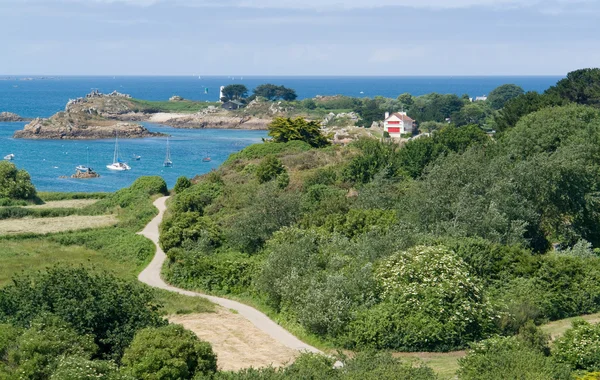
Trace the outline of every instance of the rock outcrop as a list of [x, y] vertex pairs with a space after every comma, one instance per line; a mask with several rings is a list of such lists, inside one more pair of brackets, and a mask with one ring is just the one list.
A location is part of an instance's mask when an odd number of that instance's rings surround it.
[[0, 122], [17, 122], [28, 121], [32, 119], [29, 119], [23, 118], [17, 114], [9, 112], [0, 112]]
[[47, 119], [37, 118], [32, 121], [21, 130], [14, 133], [14, 138], [43, 139], [94, 139], [113, 138], [117, 131], [120, 138], [137, 138], [163, 135], [151, 132], [141, 125], [135, 123], [112, 120], [106, 117], [106, 114], [131, 112], [131, 107], [129, 103], [130, 96], [116, 92], [106, 95], [95, 91], [82, 98], [69, 100], [64, 111], [58, 113]]

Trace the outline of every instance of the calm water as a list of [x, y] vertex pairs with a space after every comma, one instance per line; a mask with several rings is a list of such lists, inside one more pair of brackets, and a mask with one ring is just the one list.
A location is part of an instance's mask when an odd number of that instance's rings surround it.
[[[171, 188], [181, 174], [190, 177], [207, 172], [219, 166], [231, 154], [248, 145], [259, 142], [266, 136], [266, 131], [222, 130], [189, 130], [171, 128], [145, 123], [149, 130], [170, 134], [171, 157], [175, 165], [171, 168], [164, 168], [162, 164], [166, 154], [166, 138], [123, 139], [119, 141], [121, 156], [133, 169], [125, 172], [112, 172], [105, 167], [112, 162], [114, 149], [114, 140], [73, 141], [69, 140], [35, 140], [11, 139], [14, 131], [23, 127], [25, 123], [0, 123], [0, 158], [9, 153], [15, 153], [14, 163], [29, 172], [37, 189], [41, 191], [81, 191], [85, 192], [106, 191], [114, 191], [128, 186], [138, 177], [144, 175], [161, 175]], [[70, 179], [59, 179], [60, 176], [69, 176], [75, 172], [75, 166], [86, 163], [89, 148], [89, 165], [100, 174], [100, 178], [82, 180]], [[209, 162], [201, 162], [204, 155], [208, 155], [213, 159]], [[131, 160], [133, 153], [142, 157], [140, 161]]]
[[[164, 101], [175, 94], [192, 100], [217, 101], [220, 86], [240, 82], [251, 90], [262, 83], [274, 83], [295, 89], [300, 99], [322, 95], [342, 95], [372, 97], [378, 95], [394, 97], [406, 91], [416, 96], [432, 92], [477, 96], [487, 94], [499, 85], [513, 82], [528, 91], [543, 91], [557, 82], [561, 77], [257, 77], [136, 77], [60, 77], [26, 80], [27, 76], [8, 77], [0, 75], [0, 111], [10, 111], [25, 117], [48, 117], [64, 108], [69, 99], [83, 96], [95, 88], [106, 93], [116, 90], [143, 99]], [[140, 175], [162, 175], [172, 187], [177, 177], [184, 175], [189, 177], [207, 172], [219, 166], [230, 154], [267, 136], [265, 131], [215, 130], [180, 130], [148, 124], [149, 129], [172, 134], [171, 145], [174, 168], [162, 168], [166, 147], [166, 139], [156, 138], [125, 140], [120, 144], [122, 156], [133, 168], [127, 172], [111, 172], [105, 168], [112, 160], [114, 140], [76, 141], [28, 140], [12, 140], [12, 134], [26, 123], [0, 123], [0, 158], [14, 152], [16, 165], [29, 171], [37, 188], [43, 191], [112, 191], [128, 186]], [[86, 164], [87, 147], [90, 155], [89, 165], [100, 173], [101, 178], [86, 180], [58, 179], [59, 176], [70, 176], [78, 164]], [[213, 160], [207, 164], [200, 160], [208, 153]], [[131, 161], [132, 154], [143, 156], [141, 161]]]
[[[260, 77], [256, 76], [239, 78], [221, 77], [136, 77], [57, 77], [49, 79], [21, 80], [27, 76], [11, 77], [0, 76], [0, 111], [11, 111], [26, 117], [47, 117], [63, 109], [69, 99], [83, 96], [95, 88], [106, 93], [115, 90], [132, 95], [137, 98], [152, 100], [166, 100], [175, 94], [191, 100], [218, 101], [219, 86], [235, 83], [245, 84], [251, 90], [262, 83], [272, 83], [289, 87], [295, 89], [300, 99], [322, 95], [334, 95], [339, 94], [360, 97], [371, 97], [379, 95], [389, 97], [396, 97], [400, 94], [407, 92], [416, 96], [434, 92], [442, 93], [467, 94], [473, 97], [487, 94], [499, 85], [513, 83], [521, 86], [527, 91], [543, 91], [557, 82], [561, 77]], [[208, 87], [208, 94], [204, 93]]]

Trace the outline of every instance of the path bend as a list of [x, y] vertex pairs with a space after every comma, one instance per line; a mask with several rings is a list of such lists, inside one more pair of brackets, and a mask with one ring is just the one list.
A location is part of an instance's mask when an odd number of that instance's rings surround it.
[[139, 281], [153, 287], [158, 288], [188, 296], [201, 297], [206, 299], [225, 308], [234, 310], [253, 324], [260, 330], [264, 332], [280, 343], [289, 348], [304, 352], [322, 353], [321, 351], [303, 342], [261, 312], [249, 306], [233, 300], [212, 296], [175, 287], [168, 284], [161, 279], [161, 271], [163, 264], [166, 259], [166, 255], [161, 248], [159, 244], [159, 226], [163, 218], [166, 207], [165, 202], [170, 197], [166, 196], [157, 199], [153, 204], [159, 210], [159, 214], [151, 220], [139, 234], [144, 236], [152, 241], [156, 247], [156, 252], [151, 262], [138, 276]]

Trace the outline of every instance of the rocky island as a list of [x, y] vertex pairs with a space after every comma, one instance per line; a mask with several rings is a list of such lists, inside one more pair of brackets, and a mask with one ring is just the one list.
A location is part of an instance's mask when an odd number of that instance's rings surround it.
[[131, 97], [125, 94], [121, 94], [116, 91], [110, 94], [105, 94], [95, 91], [82, 98], [71, 100], [67, 103], [65, 110], [57, 113], [49, 118], [36, 118], [25, 126], [23, 130], [15, 131], [14, 138], [43, 139], [92, 139], [113, 138], [117, 131], [120, 138], [137, 138], [163, 135], [159, 133], [150, 132], [140, 124], [112, 119], [106, 116], [109, 115], [130, 112], [131, 106], [128, 101]]
[[31, 119], [24, 118], [20, 116], [17, 114], [10, 112], [0, 112], [0, 122], [17, 122], [30, 121]]

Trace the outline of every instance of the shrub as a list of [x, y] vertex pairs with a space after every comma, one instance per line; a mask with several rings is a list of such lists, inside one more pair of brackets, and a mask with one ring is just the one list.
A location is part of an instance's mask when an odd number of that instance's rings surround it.
[[306, 142], [297, 140], [293, 140], [286, 143], [279, 143], [267, 142], [259, 144], [253, 144], [236, 153], [231, 154], [224, 164], [225, 166], [234, 162], [237, 160], [249, 160], [263, 158], [269, 155], [278, 155], [300, 153], [311, 149], [311, 145]]
[[464, 358], [459, 359], [459, 365], [458, 378], [462, 380], [501, 379], [547, 380], [545, 379], [564, 380], [571, 379], [569, 367], [554, 362], [551, 357], [545, 356], [542, 352], [535, 350], [515, 337], [499, 337], [489, 339], [473, 345]]
[[31, 327], [15, 340], [13, 349], [8, 351], [9, 366], [15, 367], [15, 371], [19, 378], [34, 379], [47, 379], [57, 366], [59, 358], [65, 356], [78, 356], [89, 360], [98, 350], [91, 335], [80, 335], [66, 323], [55, 316], [43, 315], [32, 320]]
[[107, 380], [135, 380], [135, 378], [120, 372], [118, 366], [112, 362], [97, 360], [90, 360], [76, 356], [58, 358], [56, 369], [48, 380], [88, 380], [97, 378], [101, 378]]
[[168, 190], [166, 182], [161, 177], [157, 176], [145, 176], [137, 178], [134, 182], [130, 187], [131, 191], [137, 192], [138, 191], [144, 192], [148, 195], [155, 195], [157, 194], [168, 195]]
[[389, 257], [379, 265], [375, 275], [382, 290], [383, 302], [368, 310], [362, 311], [348, 329], [348, 339], [351, 345], [408, 350], [446, 350], [462, 347], [467, 343], [485, 336], [492, 329], [493, 313], [491, 305], [484, 295], [479, 281], [470, 274], [466, 265], [455, 253], [442, 246], [433, 247], [417, 246]]
[[182, 176], [177, 179], [174, 189], [175, 193], [179, 193], [184, 190], [192, 186], [191, 182], [187, 177], [183, 176]]
[[555, 341], [553, 347], [552, 352], [557, 361], [569, 365], [572, 369], [592, 371], [600, 371], [600, 324], [593, 325], [582, 320], [575, 320], [572, 325], [572, 328], [566, 331], [564, 335]]
[[215, 248], [220, 246], [222, 240], [220, 231], [217, 225], [211, 219], [202, 216], [197, 212], [183, 212], [174, 215], [163, 222], [160, 227], [160, 236], [159, 241], [164, 251], [168, 253], [172, 248], [180, 247], [187, 242], [191, 241], [195, 242], [201, 239], [204, 243], [206, 248]]
[[228, 252], [221, 252], [210, 254], [194, 251], [187, 251], [180, 249], [174, 249], [169, 252], [171, 262], [166, 270], [165, 276], [175, 285], [212, 292], [218, 292], [230, 294], [236, 294], [244, 292], [251, 286], [253, 278], [259, 264], [257, 259], [242, 253]]
[[213, 202], [223, 191], [223, 185], [219, 183], [209, 182], [201, 182], [176, 194], [171, 201], [169, 206], [172, 213], [195, 212], [202, 214], [205, 207]]
[[217, 358], [209, 343], [200, 340], [193, 332], [186, 330], [180, 325], [169, 325], [164, 327], [154, 328], [147, 328], [139, 331], [126, 351], [123, 357], [123, 364], [125, 371], [138, 379], [148, 379], [167, 380], [190, 379], [202, 376], [209, 376], [217, 372]]
[[91, 334], [99, 348], [100, 356], [118, 360], [138, 329], [150, 326], [162, 326], [164, 322], [157, 311], [158, 307], [154, 302], [154, 293], [136, 282], [123, 280], [106, 273], [91, 273], [83, 268], [57, 267], [49, 268], [46, 273], [38, 273], [34, 276], [23, 276], [15, 278], [12, 284], [0, 290], [0, 322], [6, 321], [25, 328], [43, 312], [54, 314], [66, 322], [79, 334]]
[[281, 174], [285, 172], [285, 169], [280, 161], [275, 156], [269, 155], [262, 160], [256, 169], [255, 173], [259, 183], [263, 183], [268, 182], [274, 179]]
[[18, 170], [13, 163], [6, 161], [0, 161], [0, 199], [5, 198], [20, 200], [33, 200], [36, 196], [36, 192], [35, 188], [31, 182], [30, 174], [24, 170]]

